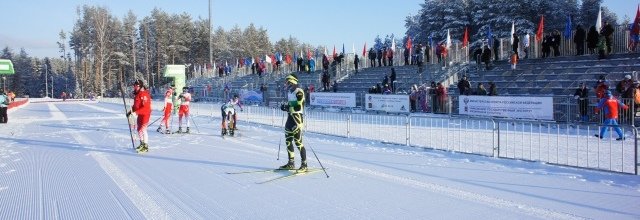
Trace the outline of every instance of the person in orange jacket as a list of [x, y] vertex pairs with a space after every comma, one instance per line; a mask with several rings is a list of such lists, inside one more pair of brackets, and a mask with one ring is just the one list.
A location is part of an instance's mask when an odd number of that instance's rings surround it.
[[606, 93], [606, 97], [600, 100], [596, 108], [603, 110], [605, 119], [602, 127], [601, 127], [599, 135], [598, 134], [594, 135], [602, 140], [604, 136], [609, 127], [613, 127], [619, 137], [615, 140], [624, 140], [625, 138], [623, 133], [619, 126], [617, 121], [618, 115], [618, 109], [622, 108], [626, 111], [629, 107], [613, 96], [611, 92], [607, 90]]

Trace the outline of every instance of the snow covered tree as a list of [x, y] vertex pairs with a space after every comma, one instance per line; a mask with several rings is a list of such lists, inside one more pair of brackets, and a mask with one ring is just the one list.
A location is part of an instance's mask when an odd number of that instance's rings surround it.
[[580, 7], [579, 14], [579, 24], [580, 24], [587, 29], [592, 26], [595, 26], [600, 6], [601, 6], [603, 0], [582, 0], [582, 3]]
[[405, 18], [405, 27], [407, 30], [405, 33], [405, 35], [402, 40], [403, 40], [404, 44], [402, 45], [406, 44], [407, 40], [407, 36], [413, 37], [412, 38], [412, 40], [421, 39], [426, 39], [425, 33], [421, 32], [421, 30], [419, 24], [420, 17], [420, 13], [415, 15], [410, 15]]
[[382, 40], [378, 34], [374, 40], [374, 43], [373, 48], [377, 50], [377, 49], [381, 49], [384, 46]]

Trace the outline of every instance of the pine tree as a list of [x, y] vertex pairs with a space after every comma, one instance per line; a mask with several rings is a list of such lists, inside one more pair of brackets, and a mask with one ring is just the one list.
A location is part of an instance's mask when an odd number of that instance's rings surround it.
[[584, 27], [587, 29], [592, 26], [595, 26], [600, 6], [603, 0], [582, 0], [582, 3], [580, 7], [579, 14], [579, 23]]

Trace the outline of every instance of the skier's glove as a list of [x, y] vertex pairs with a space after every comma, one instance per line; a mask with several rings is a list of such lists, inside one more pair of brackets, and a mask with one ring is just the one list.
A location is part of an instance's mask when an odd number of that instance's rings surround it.
[[281, 103], [280, 109], [283, 111], [288, 111], [289, 107], [288, 105], [282, 104]]

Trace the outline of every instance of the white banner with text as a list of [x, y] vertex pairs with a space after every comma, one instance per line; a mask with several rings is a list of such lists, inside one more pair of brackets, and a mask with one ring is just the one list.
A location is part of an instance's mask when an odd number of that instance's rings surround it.
[[553, 97], [539, 97], [517, 96], [459, 96], [459, 114], [464, 115], [499, 117], [526, 119], [549, 120], [553, 120]]
[[390, 95], [370, 94], [366, 94], [365, 97], [366, 102], [365, 105], [367, 110], [375, 110], [389, 112], [397, 112], [410, 113], [409, 95]]
[[335, 93], [315, 92], [311, 92], [310, 95], [310, 104], [314, 106], [337, 107], [356, 107], [356, 98], [355, 93]]

